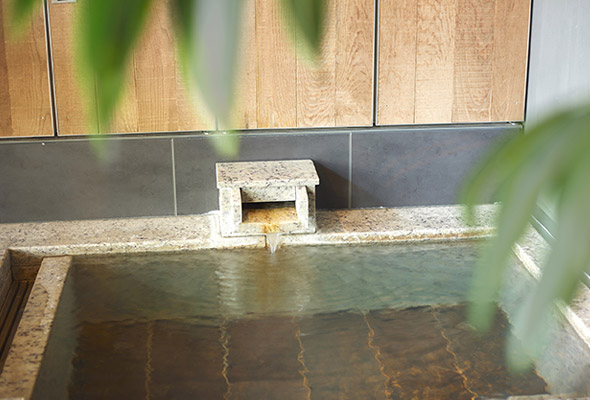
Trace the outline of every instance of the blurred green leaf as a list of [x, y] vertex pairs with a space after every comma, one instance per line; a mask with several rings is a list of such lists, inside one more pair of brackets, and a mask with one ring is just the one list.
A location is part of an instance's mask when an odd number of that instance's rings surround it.
[[219, 155], [226, 159], [231, 160], [237, 159], [239, 155], [240, 145], [240, 139], [239, 135], [233, 132], [216, 132], [209, 135], [209, 142], [216, 152]]
[[41, 5], [47, 0], [4, 0], [10, 4], [11, 12], [11, 17], [14, 23], [15, 30], [17, 34], [21, 33], [21, 32], [29, 21], [31, 16], [37, 7], [37, 11], [41, 11]]
[[[542, 193], [549, 192], [560, 198], [559, 209], [558, 232], [551, 255], [540, 284], [531, 295], [517, 321], [517, 335], [528, 344], [527, 350], [533, 351], [540, 348], [541, 336], [533, 337], [540, 331], [538, 323], [555, 300], [560, 299], [567, 301], [571, 299], [584, 269], [588, 267], [590, 256], [587, 245], [590, 241], [590, 196], [588, 192], [590, 169], [590, 104], [560, 113], [514, 139], [490, 156], [477, 171], [462, 196], [463, 201], [469, 208], [481, 201], [486, 201], [491, 191], [502, 204], [497, 223], [497, 232], [476, 266], [469, 297], [470, 303], [469, 319], [473, 325], [482, 330], [489, 328], [495, 308], [495, 302], [513, 246], [522, 234]], [[520, 354], [513, 345], [511, 363], [519, 367], [515, 354]]]
[[303, 38], [304, 49], [307, 49], [312, 59], [316, 60], [321, 55], [321, 47], [324, 30], [324, 26], [326, 10], [326, 0], [282, 0], [286, 16], [286, 20], [292, 29], [294, 29], [298, 38]]
[[128, 62], [131, 56], [134, 45], [139, 37], [150, 10], [151, 0], [85, 0], [81, 5], [77, 30], [78, 34], [77, 59], [80, 64], [82, 79], [93, 79], [96, 86], [96, 104], [100, 128], [102, 132], [106, 131], [114, 113], [117, 103], [120, 98], [124, 88]]
[[[559, 207], [558, 226], [555, 234], [556, 240], [549, 258], [543, 270], [543, 274], [537, 289], [531, 293], [525, 301], [514, 322], [514, 338], [509, 343], [509, 354], [518, 355], [517, 348], [522, 346], [527, 355], [539, 356], [547, 339], [544, 324], [550, 317], [556, 301], [570, 302], [585, 271], [590, 264], [590, 213], [588, 209], [590, 202], [590, 156], [581, 160], [565, 185]], [[521, 362], [525, 357], [513, 357], [508, 360], [514, 369], [524, 369], [528, 364]]]
[[173, 0], [172, 9], [178, 40], [178, 48], [185, 76], [190, 86], [196, 87], [201, 94], [206, 103], [221, 125], [225, 126], [229, 125], [235, 87], [235, 71], [237, 63], [240, 25], [243, 4], [243, 0]]

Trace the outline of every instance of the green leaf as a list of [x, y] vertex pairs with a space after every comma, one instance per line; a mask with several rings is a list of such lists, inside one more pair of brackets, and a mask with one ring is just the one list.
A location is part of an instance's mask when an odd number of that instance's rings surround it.
[[151, 0], [84, 0], [81, 5], [77, 30], [78, 34], [77, 59], [80, 65], [81, 76], [87, 85], [87, 89], [92, 88], [92, 84], [96, 84], [95, 95], [100, 131], [106, 131], [114, 113], [117, 104], [123, 92], [128, 63], [132, 54], [133, 47], [139, 37], [150, 10]]
[[218, 155], [224, 158], [229, 160], [233, 160], [237, 159], [239, 155], [240, 145], [240, 139], [239, 135], [233, 132], [215, 132], [215, 133], [208, 135], [210, 145], [211, 145]]
[[221, 125], [229, 125], [231, 109], [235, 90], [235, 73], [237, 62], [238, 48], [243, 1], [239, 0], [174, 0], [172, 7], [173, 14], [177, 27], [178, 47], [183, 66], [183, 70], [189, 84], [196, 87], [199, 91], [210, 110], [216, 117]]
[[14, 22], [15, 30], [17, 34], [21, 33], [24, 28], [29, 21], [32, 14], [37, 8], [37, 11], [41, 10], [41, 6], [45, 0], [15, 0], [9, 1], [5, 0], [5, 2], [10, 4], [11, 12], [11, 17]]
[[585, 106], [558, 115], [513, 140], [490, 157], [474, 176], [463, 196], [464, 201], [470, 208], [484, 197], [484, 193], [495, 192], [503, 204], [497, 222], [497, 233], [474, 269], [473, 283], [469, 294], [470, 306], [469, 317], [472, 324], [480, 329], [487, 329], [492, 319], [495, 308], [495, 302], [512, 247], [524, 230], [541, 193], [547, 191], [559, 192], [575, 172], [579, 160], [590, 156], [590, 136], [588, 132], [590, 121], [590, 107]]
[[321, 53], [321, 47], [324, 30], [324, 26], [326, 10], [326, 0], [283, 0], [282, 3], [284, 7], [285, 14], [285, 18], [290, 27], [295, 30], [297, 37], [303, 39], [304, 48], [306, 48], [313, 59], [317, 59]]
[[590, 203], [590, 186], [587, 181], [590, 174], [590, 156], [579, 160], [565, 186], [562, 198], [559, 205], [558, 223], [555, 243], [538, 286], [528, 297], [518, 314], [514, 324], [514, 335], [508, 343], [509, 364], [515, 369], [525, 369], [528, 365], [528, 355], [535, 357], [540, 355], [546, 342], [548, 332], [544, 324], [550, 317], [556, 301], [569, 302], [578, 287], [581, 277], [590, 264], [590, 213], [587, 208]]

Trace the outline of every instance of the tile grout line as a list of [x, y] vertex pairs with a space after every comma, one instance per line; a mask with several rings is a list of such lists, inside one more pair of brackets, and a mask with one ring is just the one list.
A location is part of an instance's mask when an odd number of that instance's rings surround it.
[[174, 138], [171, 138], [171, 152], [172, 172], [173, 200], [174, 216], [178, 216], [177, 207], [177, 193], [176, 180], [175, 159], [175, 155]]
[[352, 147], [353, 141], [352, 132], [349, 132], [348, 157], [348, 204], [347, 204], [349, 209], [353, 208], [352, 207]]
[[55, 80], [53, 58], [53, 47], [51, 35], [50, 15], [49, 4], [48, 2], [44, 2], [43, 9], [43, 13], [45, 32], [47, 55], [47, 65], [50, 105], [50, 117], [52, 121], [52, 129], [53, 137], [59, 137], [59, 130], [57, 106], [56, 101]]
[[380, 0], [374, 0], [374, 21], [373, 44], [373, 79], [372, 92], [372, 125], [377, 127], [378, 111], [378, 100], [379, 78], [379, 49], [380, 9]]

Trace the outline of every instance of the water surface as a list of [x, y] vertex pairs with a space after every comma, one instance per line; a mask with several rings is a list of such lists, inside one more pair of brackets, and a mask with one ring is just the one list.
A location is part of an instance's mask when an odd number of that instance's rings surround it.
[[42, 372], [35, 393], [39, 399], [48, 393], [79, 399], [119, 398], [184, 399], [444, 399], [501, 398], [510, 395], [547, 393], [545, 382], [533, 371], [513, 377], [503, 365], [503, 347], [509, 325], [505, 316], [499, 312], [493, 330], [484, 336], [476, 335], [464, 321], [464, 302], [478, 246], [476, 241], [438, 244], [288, 247], [271, 254], [265, 250], [227, 250], [158, 255], [77, 258], [68, 278], [48, 352], [55, 355]]

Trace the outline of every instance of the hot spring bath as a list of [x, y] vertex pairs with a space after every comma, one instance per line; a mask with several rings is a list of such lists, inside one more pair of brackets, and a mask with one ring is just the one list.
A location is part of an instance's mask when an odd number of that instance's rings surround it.
[[[514, 257], [493, 330], [484, 336], [476, 335], [464, 321], [465, 298], [475, 257], [487, 230], [448, 226], [432, 229], [438, 218], [431, 208], [420, 215], [420, 210], [397, 210], [398, 224], [404, 217], [411, 228], [364, 229], [357, 226], [381, 224], [368, 212], [320, 215], [318, 235], [282, 237], [282, 247], [274, 254], [263, 248], [206, 250], [223, 242], [182, 242], [187, 250], [171, 247], [148, 253], [138, 244], [139, 254], [122, 253], [117, 246], [108, 251], [80, 251], [67, 261], [61, 277], [62, 287], [35, 376], [28, 389], [33, 398], [278, 398], [471, 398], [505, 398], [511, 395], [551, 393], [586, 393], [588, 380], [588, 347], [568, 323], [555, 336], [542, 359], [536, 360], [537, 370], [513, 377], [503, 365], [504, 340], [513, 311], [534, 281], [520, 259]], [[22, 387], [10, 355], [2, 382]], [[11, 258], [16, 261], [33, 256], [15, 251]], [[14, 343], [23, 338], [20, 326]], [[29, 302], [38, 302], [35, 289]], [[41, 285], [42, 267], [35, 285]], [[354, 228], [347, 227], [355, 217]], [[2, 395], [13, 395], [5, 388]]]

